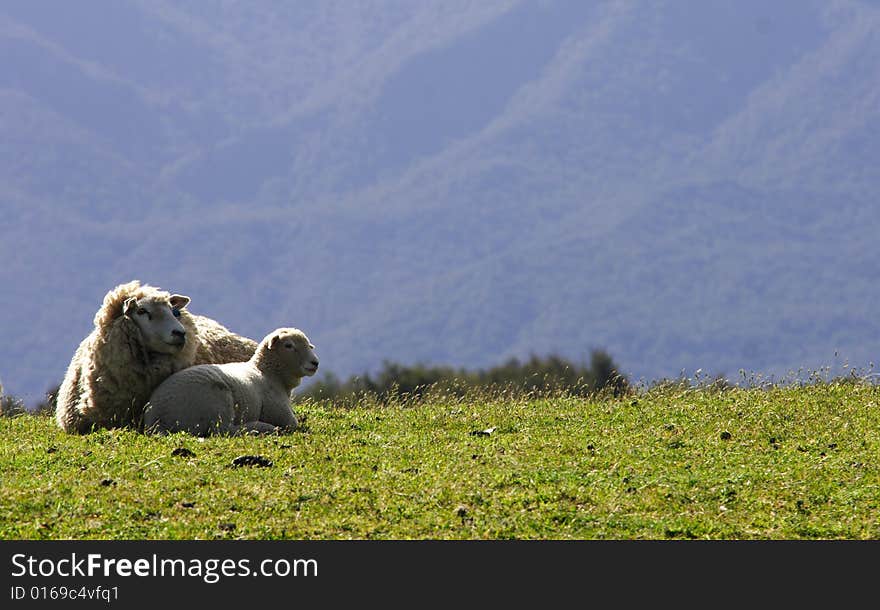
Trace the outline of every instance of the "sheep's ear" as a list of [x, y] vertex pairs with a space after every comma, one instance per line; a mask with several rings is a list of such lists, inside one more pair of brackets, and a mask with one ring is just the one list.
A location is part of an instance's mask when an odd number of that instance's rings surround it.
[[172, 308], [177, 309], [181, 309], [187, 306], [191, 301], [190, 297], [177, 294], [175, 294], [170, 297], [170, 304]]
[[137, 299], [134, 297], [129, 297], [124, 301], [123, 308], [123, 315], [130, 317], [132, 313], [136, 310], [138, 306]]

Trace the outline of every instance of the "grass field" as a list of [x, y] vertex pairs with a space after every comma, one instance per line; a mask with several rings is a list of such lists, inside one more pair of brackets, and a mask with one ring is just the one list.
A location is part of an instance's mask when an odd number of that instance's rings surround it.
[[[713, 389], [670, 385], [619, 398], [536, 398], [475, 395], [460, 398], [435, 394], [419, 402], [339, 408], [310, 402], [295, 407], [305, 419], [303, 430], [287, 436], [197, 439], [190, 436], [148, 437], [129, 430], [104, 431], [81, 437], [60, 433], [49, 416], [0, 417], [0, 538], [5, 539], [332, 539], [336, 538], [435, 539], [645, 539], [700, 538], [723, 539], [880, 538], [880, 387], [860, 383], [826, 382], [799, 387]], [[232, 464], [241, 455], [259, 455], [271, 462], [269, 466]]]

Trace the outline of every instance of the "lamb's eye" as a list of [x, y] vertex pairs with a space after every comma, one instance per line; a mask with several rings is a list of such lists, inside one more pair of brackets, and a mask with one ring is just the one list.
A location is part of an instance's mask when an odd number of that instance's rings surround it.
[[174, 317], [179, 318], [181, 314], [179, 309], [177, 308], [172, 308], [172, 313]]

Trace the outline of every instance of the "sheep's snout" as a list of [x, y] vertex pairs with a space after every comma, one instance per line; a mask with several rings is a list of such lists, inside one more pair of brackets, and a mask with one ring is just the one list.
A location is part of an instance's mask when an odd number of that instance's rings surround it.
[[173, 329], [171, 332], [171, 339], [170, 343], [173, 345], [184, 345], [186, 340], [186, 331], [183, 329]]
[[313, 375], [318, 371], [319, 362], [317, 358], [312, 358], [311, 360], [307, 361], [303, 367], [304, 373], [309, 376]]

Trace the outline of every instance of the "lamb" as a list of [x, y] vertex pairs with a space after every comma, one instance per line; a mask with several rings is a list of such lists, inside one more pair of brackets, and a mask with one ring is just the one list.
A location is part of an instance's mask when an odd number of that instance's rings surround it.
[[290, 393], [300, 382], [302, 377], [315, 375], [319, 363], [312, 344], [303, 332], [295, 328], [278, 328], [264, 338], [251, 358], [246, 362], [194, 366], [171, 375], [154, 390], [144, 411], [144, 432], [161, 434], [183, 431], [199, 436], [215, 434], [235, 435], [253, 433], [259, 434], [289, 432], [296, 429], [298, 422], [290, 407]]
[[56, 398], [56, 422], [65, 432], [82, 434], [98, 428], [129, 427], [140, 428], [143, 407], [156, 387], [174, 372], [195, 364], [236, 362], [250, 358], [258, 344], [253, 340], [236, 334], [210, 318], [191, 314], [185, 308], [190, 302], [190, 297], [170, 293], [135, 280], [117, 286], [106, 294], [101, 307], [94, 317], [94, 329], [80, 344], [70, 363]]

